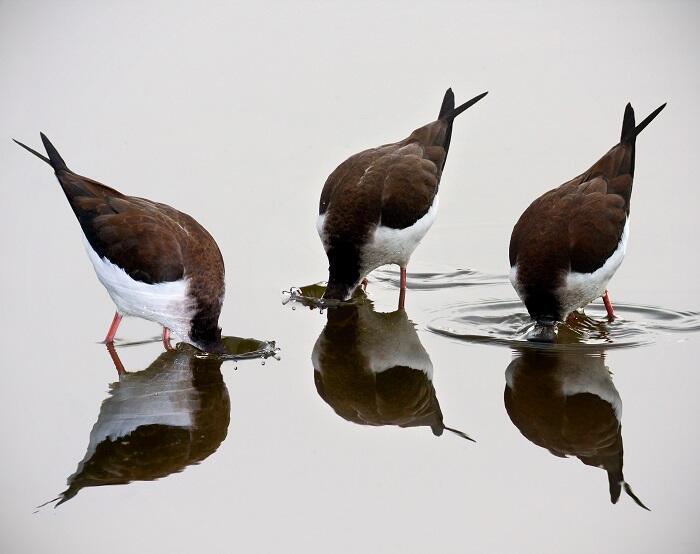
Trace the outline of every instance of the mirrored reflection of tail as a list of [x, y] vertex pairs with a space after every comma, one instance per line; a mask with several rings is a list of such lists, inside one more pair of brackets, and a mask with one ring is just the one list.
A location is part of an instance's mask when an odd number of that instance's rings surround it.
[[465, 433], [457, 429], [452, 428], [450, 427], [444, 426], [444, 429], [472, 442], [476, 442], [476, 441]]
[[507, 412], [512, 422], [527, 439], [558, 457], [574, 456], [588, 466], [602, 468], [607, 472], [611, 503], [617, 503], [623, 489], [640, 508], [649, 509], [633, 492], [623, 475], [622, 402], [605, 363], [604, 351], [594, 352], [524, 349], [515, 355], [507, 369], [504, 401]]
[[181, 471], [190, 465], [200, 463], [216, 451], [226, 436], [230, 417], [230, 400], [220, 370], [221, 360], [197, 357], [195, 349], [186, 347], [162, 353], [147, 369], [132, 373], [125, 371], [114, 350], [110, 352], [119, 373], [119, 380], [111, 385], [109, 396], [103, 401], [98, 418], [92, 429], [86, 453], [76, 470], [68, 479], [68, 487], [57, 499], [56, 507], [74, 497], [84, 488], [109, 485], [121, 485], [136, 481], [152, 481]]
[[327, 314], [327, 323], [313, 349], [312, 358], [316, 388], [319, 395], [341, 418], [357, 424], [370, 426], [429, 427], [435, 436], [440, 436], [447, 430], [463, 438], [473, 441], [467, 434], [444, 424], [443, 416], [432, 381], [433, 365], [420, 340], [414, 326], [403, 309], [388, 313], [375, 312], [372, 301], [365, 299], [360, 302], [329, 308]]

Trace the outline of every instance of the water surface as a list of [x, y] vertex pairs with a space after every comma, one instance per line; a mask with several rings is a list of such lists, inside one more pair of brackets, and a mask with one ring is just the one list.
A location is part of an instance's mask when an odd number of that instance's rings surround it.
[[[0, 7], [2, 233], [1, 396], [0, 543], [2, 552], [117, 552], [232, 552], [699, 552], [698, 422], [700, 269], [694, 242], [699, 191], [693, 163], [700, 146], [698, 5], [680, 2], [554, 4], [526, 3], [264, 3], [249, 6], [159, 2], [109, 6], [81, 1], [67, 3], [3, 2]], [[12, 137], [37, 146], [39, 130], [47, 133], [72, 169], [132, 194], [163, 201], [191, 214], [215, 236], [226, 262], [227, 296], [221, 319], [225, 335], [274, 340], [281, 360], [204, 360], [179, 351], [165, 355], [155, 326], [134, 319], [122, 322], [117, 350], [126, 375], [120, 377], [102, 339], [114, 310], [84, 254], [77, 223], [49, 169], [11, 142]], [[609, 326], [595, 304], [566, 340], [594, 348], [523, 350], [519, 332], [528, 322], [506, 278], [508, 238], [514, 222], [533, 197], [581, 172], [613, 145], [628, 100], [642, 117], [666, 100], [669, 106], [639, 138], [628, 255], [609, 288], [621, 318]], [[315, 230], [318, 197], [325, 178], [343, 158], [364, 148], [396, 140], [435, 117], [447, 86], [462, 100], [488, 89], [490, 96], [456, 120], [440, 194], [440, 215], [411, 262], [405, 309], [399, 312], [396, 269], [381, 269], [370, 280], [365, 301], [342, 313], [280, 302], [280, 291], [324, 281], [327, 263]], [[61, 494], [65, 503], [35, 508]], [[477, 442], [443, 430], [450, 426]], [[624, 489], [627, 482], [645, 510]]]

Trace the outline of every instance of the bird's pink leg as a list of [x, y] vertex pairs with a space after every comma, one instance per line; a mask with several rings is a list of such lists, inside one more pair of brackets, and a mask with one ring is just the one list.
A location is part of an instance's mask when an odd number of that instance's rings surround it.
[[609, 298], [608, 292], [606, 289], [605, 293], [602, 298], [607, 312], [608, 318], [611, 322], [615, 317], [613, 307]]
[[113, 320], [110, 326], [106, 337], [104, 341], [105, 344], [112, 344], [116, 333], [122, 319], [122, 315], [117, 311], [114, 316]]
[[120, 376], [126, 374], [127, 372], [124, 367], [114, 347], [113, 343], [109, 342], [111, 343], [107, 343], [107, 349], [110, 356], [115, 366], [115, 368]]
[[162, 341], [164, 346], [167, 351], [171, 351], [174, 350], [170, 342], [170, 331], [167, 327], [163, 327]]
[[400, 289], [402, 290], [406, 290], [407, 284], [407, 277], [406, 268], [401, 266], [400, 271]]

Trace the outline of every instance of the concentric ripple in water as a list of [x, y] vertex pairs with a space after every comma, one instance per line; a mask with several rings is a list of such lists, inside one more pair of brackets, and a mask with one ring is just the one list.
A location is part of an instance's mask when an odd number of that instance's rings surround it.
[[[471, 269], [458, 269], [446, 268], [445, 271], [411, 271], [407, 271], [407, 289], [424, 290], [461, 287], [479, 285], [497, 284], [506, 282], [508, 278], [504, 275], [486, 273]], [[400, 275], [399, 270], [391, 266], [387, 266], [375, 270], [370, 276], [370, 281], [390, 284], [398, 288], [400, 284]]]
[[460, 304], [442, 311], [443, 315], [432, 321], [427, 326], [430, 331], [466, 341], [490, 343], [515, 347], [528, 347], [564, 349], [628, 347], [651, 343], [660, 336], [700, 331], [700, 313], [676, 311], [650, 306], [615, 304], [616, 319], [611, 323], [607, 319], [603, 304], [590, 304], [583, 313], [572, 314], [566, 323], [559, 324], [557, 338], [554, 344], [533, 343], [526, 340], [525, 335], [534, 325], [520, 301], [507, 301], [488, 301], [477, 303]]

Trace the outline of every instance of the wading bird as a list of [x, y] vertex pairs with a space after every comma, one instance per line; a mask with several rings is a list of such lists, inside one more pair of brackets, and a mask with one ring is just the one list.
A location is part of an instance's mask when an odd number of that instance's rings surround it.
[[438, 207], [438, 188], [449, 148], [454, 118], [484, 97], [484, 93], [455, 108], [453, 90], [447, 89], [437, 120], [415, 130], [404, 140], [363, 151], [350, 157], [334, 170], [325, 183], [320, 200], [317, 228], [329, 261], [329, 277], [324, 299], [347, 301], [354, 291], [374, 269], [386, 264], [397, 264], [400, 268], [400, 306], [402, 306], [406, 287], [406, 267], [413, 252], [436, 218]]
[[123, 315], [137, 316], [160, 324], [163, 328], [163, 343], [170, 349], [170, 334], [205, 351], [221, 351], [221, 332], [218, 321], [224, 297], [224, 262], [216, 242], [206, 230], [190, 216], [166, 205], [141, 198], [128, 196], [91, 179], [79, 175], [70, 170], [43, 132], [41, 136], [48, 157], [19, 142], [15, 142], [51, 166], [82, 228], [85, 248], [99, 280], [107, 290], [117, 309], [105, 339], [105, 343], [112, 343]]
[[537, 198], [523, 213], [513, 229], [509, 248], [510, 280], [537, 325], [528, 336], [531, 340], [555, 340], [556, 322], [564, 321], [571, 312], [585, 306], [598, 297], [603, 297], [609, 319], [615, 317], [607, 290], [607, 284], [621, 264], [625, 254], [629, 231], [629, 214], [635, 164], [635, 142], [638, 135], [664, 109], [665, 103], [654, 111], [636, 127], [633, 108], [629, 103], [625, 109], [620, 142], [582, 174]]

